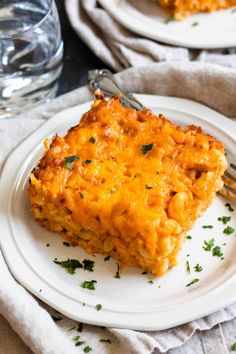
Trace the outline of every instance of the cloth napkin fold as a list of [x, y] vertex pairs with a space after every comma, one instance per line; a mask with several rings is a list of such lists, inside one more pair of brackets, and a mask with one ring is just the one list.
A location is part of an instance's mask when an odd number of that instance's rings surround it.
[[101, 60], [117, 71], [133, 66], [134, 67], [148, 65], [155, 62], [168, 61], [182, 61], [186, 62], [195, 60], [195, 61], [212, 63], [236, 69], [236, 48], [217, 50], [193, 50], [162, 44], [135, 34], [121, 26], [106, 10], [102, 8], [96, 0], [65, 0], [65, 5], [69, 19], [73, 28], [80, 37]]
[[[221, 354], [228, 353], [231, 344], [236, 341], [235, 327], [236, 323], [236, 303], [213, 314], [187, 324], [168, 330], [156, 332], [149, 332], [135, 331], [128, 329], [102, 328], [98, 326], [84, 325], [82, 333], [77, 331], [78, 323], [58, 313], [48, 306], [35, 298], [16, 281], [9, 271], [0, 252], [0, 312], [32, 351], [39, 354], [64, 354], [83, 353], [83, 348], [87, 345], [91, 347], [94, 354], [119, 354], [123, 353], [132, 354], [155, 354], [167, 352], [173, 354], [200, 354], [204, 353]], [[215, 65], [173, 62], [173, 63], [158, 63], [143, 67], [129, 69], [116, 75], [116, 79], [121, 86], [128, 91], [189, 98], [203, 103], [231, 117], [236, 117], [236, 71]], [[50, 103], [44, 104], [13, 119], [0, 120], [0, 171], [7, 156], [18, 144], [54, 114], [67, 108], [92, 99], [92, 95], [86, 86], [58, 98]], [[76, 347], [73, 340], [76, 335], [80, 335], [82, 340], [86, 342], [84, 345]], [[10, 353], [3, 345], [3, 337], [0, 343], [0, 352], [4, 354]], [[100, 338], [110, 339], [112, 344], [99, 342]], [[50, 314], [61, 320], [54, 322]]]

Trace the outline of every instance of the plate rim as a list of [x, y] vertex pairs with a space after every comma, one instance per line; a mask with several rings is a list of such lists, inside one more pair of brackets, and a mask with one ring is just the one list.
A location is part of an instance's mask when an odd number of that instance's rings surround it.
[[[227, 299], [223, 301], [224, 305], [219, 305], [217, 301], [211, 304], [211, 307], [199, 310], [197, 314], [193, 315], [184, 315], [181, 321], [176, 315], [171, 323], [160, 324], [155, 322], [144, 326], [136, 323], [141, 320], [145, 313], [137, 314], [132, 313], [134, 320], [130, 322], [126, 320], [126, 324], [122, 324], [122, 317], [118, 322], [111, 319], [104, 320], [105, 311], [98, 312], [86, 305], [86, 310], [80, 305], [76, 304], [80, 309], [81, 314], [79, 318], [73, 315], [73, 311], [67, 309], [62, 305], [65, 297], [62, 293], [58, 296], [58, 292], [54, 289], [47, 289], [41, 293], [38, 292], [39, 286], [35, 289], [35, 281], [39, 283], [45, 290], [45, 283], [38, 279], [38, 275], [31, 269], [26, 266], [25, 270], [31, 280], [25, 280], [23, 275], [20, 270], [21, 268], [15, 267], [18, 260], [12, 260], [8, 252], [8, 247], [0, 235], [0, 243], [5, 260], [14, 276], [22, 285], [39, 298], [68, 317], [88, 323], [98, 325], [102, 324], [109, 327], [130, 328], [138, 330], [143, 330], [150, 331], [167, 329], [196, 319], [211, 313], [222, 307], [226, 306], [236, 300], [236, 295], [229, 291], [236, 286], [236, 277], [233, 277], [213, 291], [219, 298], [221, 293], [227, 290], [230, 295]], [[11, 167], [20, 150], [24, 149], [31, 141], [37, 140], [37, 145], [42, 139], [41, 135], [49, 135], [48, 129], [56, 129], [62, 124], [60, 120], [70, 116], [70, 113], [78, 110], [87, 110], [92, 102], [88, 102], [69, 108], [56, 114], [25, 140], [14, 150], [5, 163], [3, 168], [0, 180], [0, 189], [3, 193], [3, 200], [7, 201], [8, 192], [4, 183], [9, 176], [7, 174], [8, 169]], [[214, 115], [214, 118], [222, 119], [226, 126], [226, 134], [231, 136], [235, 142], [234, 136], [236, 132], [236, 124], [221, 114], [199, 103], [188, 99], [153, 95], [136, 95], [137, 99], [148, 105], [155, 107], [154, 103], [157, 102], [156, 107], [166, 104], [171, 101], [176, 104], [190, 106], [199, 109], [200, 107], [210, 114], [209, 116]], [[0, 213], [0, 221], [6, 229], [6, 222], [9, 217], [5, 215], [4, 221], [4, 213]], [[0, 204], [0, 211], [5, 210], [5, 203]], [[150, 322], [155, 321], [154, 317], [149, 314], [150, 318]], [[203, 297], [197, 299], [197, 303], [201, 303]], [[75, 303], [71, 298], [68, 302]], [[23, 267], [25, 262], [21, 259]], [[205, 118], [206, 121], [213, 120]], [[39, 134], [40, 138], [35, 139]], [[15, 173], [13, 177], [13, 181], [15, 178]], [[57, 123], [57, 126], [53, 126]]]
[[236, 35], [235, 39], [231, 38], [227, 40], [227, 38], [223, 37], [217, 37], [215, 41], [212, 39], [207, 41], [203, 39], [197, 41], [196, 38], [194, 42], [190, 39], [182, 39], [181, 36], [176, 35], [174, 36], [171, 34], [160, 32], [153, 30], [148, 26], [140, 20], [133, 17], [127, 13], [121, 10], [117, 4], [117, 0], [97, 0], [103, 8], [108, 11], [113, 18], [127, 29], [135, 33], [143, 36], [147, 38], [167, 44], [193, 49], [209, 49], [230, 48], [236, 46]]

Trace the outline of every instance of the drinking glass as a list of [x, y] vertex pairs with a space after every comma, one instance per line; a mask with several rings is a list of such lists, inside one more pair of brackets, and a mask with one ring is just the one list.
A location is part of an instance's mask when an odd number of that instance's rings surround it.
[[57, 80], [61, 72], [62, 67], [63, 45], [58, 14], [54, 0], [0, 0], [0, 118], [4, 118], [12, 116], [35, 105], [40, 102], [52, 99], [55, 95], [57, 90]]

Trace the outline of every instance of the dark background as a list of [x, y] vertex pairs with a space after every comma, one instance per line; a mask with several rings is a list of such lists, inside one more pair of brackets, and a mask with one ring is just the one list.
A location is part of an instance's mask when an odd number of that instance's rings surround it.
[[62, 31], [62, 35], [64, 43], [64, 65], [62, 74], [59, 80], [59, 86], [58, 95], [65, 93], [83, 85], [87, 84], [87, 76], [88, 70], [93, 69], [107, 67], [104, 63], [94, 55], [92, 51], [84, 44], [76, 33], [75, 33], [70, 24], [64, 7], [64, 0], [55, 0], [58, 9], [61, 23]]

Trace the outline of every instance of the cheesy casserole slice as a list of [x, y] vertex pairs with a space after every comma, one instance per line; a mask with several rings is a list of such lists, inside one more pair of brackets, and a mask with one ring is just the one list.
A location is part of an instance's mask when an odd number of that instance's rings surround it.
[[142, 268], [158, 276], [162, 276], [169, 268], [177, 265], [177, 256], [186, 235], [196, 220], [214, 200], [216, 193], [222, 186], [222, 175], [226, 168], [223, 144], [212, 137], [202, 132], [200, 128], [191, 125], [185, 130], [169, 121], [162, 115], [156, 116], [148, 109], [138, 112], [133, 109], [124, 108], [119, 101], [119, 96], [106, 101], [103, 97], [98, 97], [89, 111], [84, 114], [79, 124], [69, 130], [65, 137], [55, 136], [50, 146], [46, 146], [45, 154], [30, 175], [29, 194], [33, 216], [40, 224], [49, 230], [61, 233], [65, 239], [75, 245], [81, 245], [87, 252], [110, 255], [123, 264]]
[[161, 6], [169, 11], [175, 18], [176, 19], [182, 19], [186, 17], [191, 14], [199, 12], [210, 12], [222, 9], [225, 9], [233, 6], [236, 5], [236, 0], [158, 0], [158, 2]]

